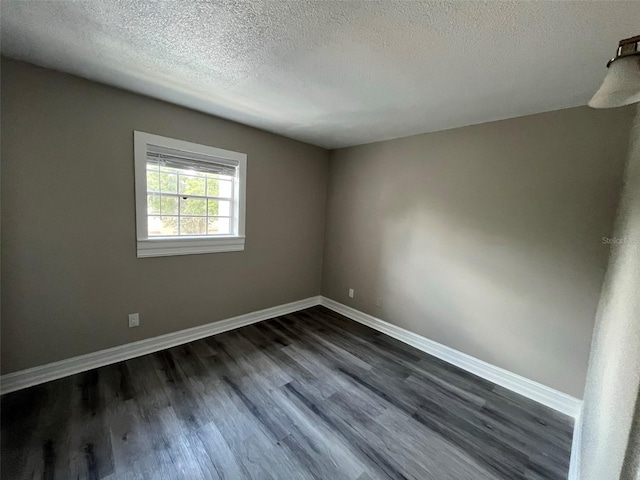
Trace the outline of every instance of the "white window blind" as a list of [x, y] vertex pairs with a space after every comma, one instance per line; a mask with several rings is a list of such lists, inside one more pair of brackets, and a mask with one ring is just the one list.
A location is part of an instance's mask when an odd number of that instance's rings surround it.
[[240, 161], [220, 158], [214, 156], [199, 154], [195, 152], [189, 152], [150, 144], [147, 147], [147, 163], [156, 164], [169, 168], [192, 170], [204, 173], [218, 174], [235, 177], [238, 166]]

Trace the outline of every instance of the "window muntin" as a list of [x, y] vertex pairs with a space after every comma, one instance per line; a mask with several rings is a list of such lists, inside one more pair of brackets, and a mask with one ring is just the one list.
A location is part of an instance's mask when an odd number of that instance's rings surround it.
[[147, 160], [146, 170], [147, 180], [147, 225], [149, 237], [183, 236], [196, 235], [207, 236], [232, 234], [231, 227], [234, 223], [234, 176], [169, 167], [158, 161]]
[[244, 215], [246, 171], [246, 155], [240, 153], [135, 131], [134, 136], [136, 179], [136, 208], [138, 247], [138, 256], [180, 255], [185, 254], [244, 250]]

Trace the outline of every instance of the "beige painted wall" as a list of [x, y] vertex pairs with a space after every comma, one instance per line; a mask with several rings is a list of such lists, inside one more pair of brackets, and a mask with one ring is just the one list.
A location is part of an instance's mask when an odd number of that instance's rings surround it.
[[[581, 480], [635, 480], [640, 478], [640, 210], [640, 108], [638, 110], [631, 136], [631, 147], [620, 209], [617, 218], [615, 236], [625, 240], [613, 248], [597, 316], [582, 414], [583, 420], [581, 450]], [[635, 426], [632, 430], [634, 412], [636, 416]]]
[[[322, 291], [325, 296], [381, 318], [460, 351], [582, 399], [594, 320], [609, 252], [601, 237], [611, 235], [626, 154], [632, 109], [598, 111], [581, 107], [333, 151], [330, 169]], [[346, 293], [354, 287], [356, 298], [350, 299]], [[382, 297], [382, 308], [375, 307], [377, 297]]]
[[[320, 287], [328, 154], [325, 150], [231, 122], [71, 76], [4, 59], [2, 65], [2, 374], [134, 341], [317, 295]], [[143, 259], [136, 259], [133, 159], [133, 129], [248, 153], [246, 248], [244, 252]], [[127, 327], [127, 313], [140, 312], [142, 325], [134, 330]]]

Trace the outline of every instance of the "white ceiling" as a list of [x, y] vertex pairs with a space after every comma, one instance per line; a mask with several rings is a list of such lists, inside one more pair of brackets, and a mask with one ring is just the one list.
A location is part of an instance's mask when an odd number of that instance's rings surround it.
[[614, 53], [619, 39], [640, 34], [640, 2], [495, 1], [265, 1], [157, 2], [126, 0], [48, 1], [2, 1], [2, 51], [5, 55], [77, 75], [237, 121], [328, 148], [347, 146], [586, 104], [605, 75], [605, 63]]

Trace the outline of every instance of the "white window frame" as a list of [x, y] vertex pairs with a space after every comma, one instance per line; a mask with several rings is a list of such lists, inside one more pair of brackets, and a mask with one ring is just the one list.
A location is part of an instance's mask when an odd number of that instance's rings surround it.
[[[135, 196], [136, 204], [137, 258], [240, 251], [244, 251], [245, 239], [245, 211], [247, 156], [246, 154], [198, 144], [138, 131], [134, 131]], [[238, 175], [236, 175], [233, 188], [234, 194], [233, 202], [234, 216], [233, 234], [227, 235], [205, 236], [187, 236], [149, 237], [148, 232], [147, 199], [147, 155], [148, 145], [152, 145], [164, 147], [231, 160], [238, 161]]]

